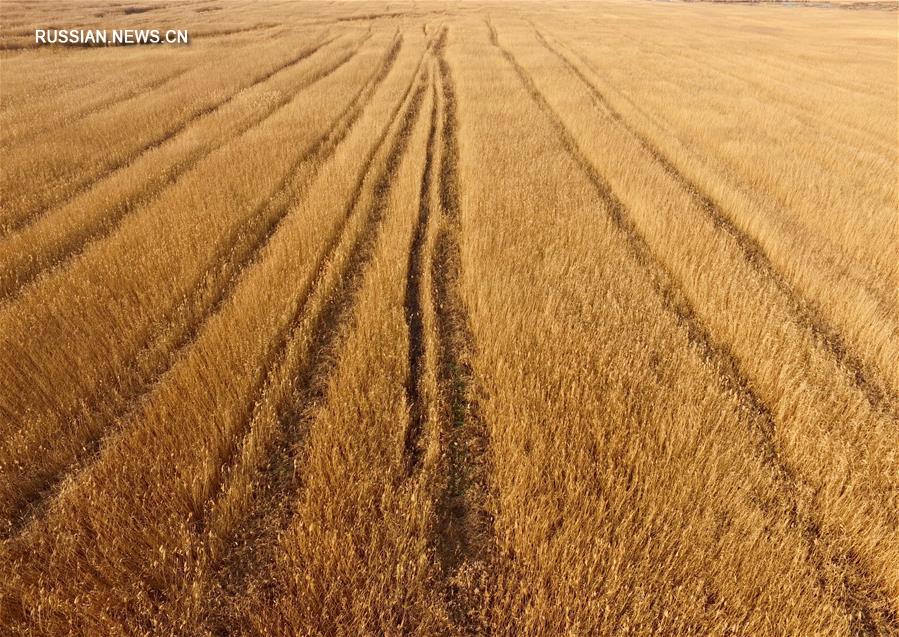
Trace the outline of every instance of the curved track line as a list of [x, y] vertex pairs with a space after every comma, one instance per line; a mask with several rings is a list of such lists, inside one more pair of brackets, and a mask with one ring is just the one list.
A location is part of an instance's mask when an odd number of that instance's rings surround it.
[[200, 32], [191, 35], [191, 39], [212, 39], [252, 32], [268, 30], [281, 26], [279, 23], [264, 23], [248, 27], [223, 28], [223, 29]]
[[0, 145], [0, 149], [6, 150], [11, 146], [36, 140], [34, 138], [60, 128], [73, 125], [88, 117], [98, 114], [117, 105], [161, 88], [167, 84], [176, 80], [186, 74], [191, 69], [181, 69], [165, 77], [145, 85], [137, 87], [111, 99], [103, 100], [99, 103], [70, 115], [71, 119], [65, 117], [53, 123], [40, 125], [27, 130], [15, 137], [9, 139]]
[[[828, 237], [817, 232], [813, 243], [806, 243], [806, 248], [812, 250], [819, 260], [848, 279], [854, 282], [868, 294], [881, 310], [888, 315], [895, 313], [897, 301], [894, 290], [889, 283], [872, 280], [866, 264], [862, 263], [856, 255]], [[637, 104], [625, 94], [619, 93], [619, 98], [629, 103], [633, 109], [654, 126], [661, 129], [665, 129], [665, 124], [656, 116]], [[803, 233], [802, 224], [787, 219], [782, 216], [776, 219], [775, 225], [780, 229], [795, 236]], [[601, 75], [596, 66], [581, 53], [569, 45], [562, 44], [556, 37], [556, 43], [566, 49], [596, 76]], [[751, 192], [740, 183], [733, 183], [729, 185], [742, 196], [746, 197], [761, 207], [776, 208], [772, 204], [760, 202], [756, 193]], [[701, 159], [701, 153], [679, 135], [673, 136], [693, 158]], [[839, 263], [838, 257], [846, 259], [849, 263]]]
[[832, 599], [843, 608], [855, 634], [871, 634], [880, 625], [899, 632], [899, 616], [891, 609], [887, 590], [861, 563], [852, 549], [836, 554], [827, 551], [819, 540], [823, 537], [819, 524], [809, 512], [810, 506], [800, 507], [801, 494], [794, 473], [780, 456], [775, 439], [775, 421], [769, 409], [740, 371], [738, 361], [726, 345], [717, 342], [696, 315], [686, 296], [662, 263], [656, 257], [631, 220], [628, 211], [605, 180], [591, 164], [564, 123], [511, 52], [500, 44], [494, 26], [488, 21], [491, 42], [502, 54], [516, 73], [531, 98], [549, 120], [566, 150], [588, 179], [607, 208], [610, 219], [624, 238], [636, 261], [648, 274], [659, 297], [680, 326], [686, 330], [690, 343], [715, 366], [716, 375], [722, 387], [733, 394], [753, 418], [753, 435], [760, 458], [771, 473], [777, 488], [775, 510], [767, 513], [783, 515], [801, 531], [810, 562], [817, 568], [820, 578], [816, 583], [826, 595], [831, 587], [844, 592]]
[[421, 450], [419, 442], [430, 407], [427, 403], [427, 391], [423, 386], [423, 378], [428, 362], [424, 320], [426, 309], [423, 304], [422, 293], [423, 279], [428, 275], [425, 271], [427, 254], [425, 254], [428, 230], [432, 215], [430, 203], [437, 142], [437, 123], [438, 113], [437, 84], [432, 82], [432, 105], [424, 165], [420, 185], [419, 208], [409, 252], [404, 300], [404, 315], [408, 333], [408, 374], [405, 390], [410, 413], [404, 438], [404, 455], [407, 460], [407, 473], [411, 474], [419, 467], [421, 460]]
[[[387, 74], [399, 53], [402, 38], [397, 38], [388, 50], [382, 63], [324, 135], [288, 171], [275, 194], [262, 206], [249, 215], [245, 224], [234, 232], [218, 260], [207, 270], [207, 274], [184, 301], [171, 314], [162, 327], [135, 357], [138, 369], [136, 378], [122, 391], [120, 405], [111, 407], [112, 417], [106, 418], [99, 428], [104, 431], [115, 421], [126, 420], [137, 404], [164, 376], [174, 365], [180, 355], [190, 347], [208, 320], [219, 312], [236, 287], [241, 273], [257, 259], [291, 208], [293, 199], [283, 200], [290, 193], [298, 191], [301, 187], [291, 184], [291, 177], [306, 162], [312, 167], [312, 172], [302, 183], [307, 183], [313, 179], [320, 165], [331, 155], [360, 115], [364, 105]], [[69, 465], [43, 482], [42, 487], [18, 507], [9, 529], [0, 533], [0, 537], [17, 534], [42, 512], [75, 465]], [[105, 433], [101, 433], [97, 438], [84, 442], [84, 458], [95, 456], [100, 450]], [[202, 281], [211, 281], [205, 287]], [[106, 413], [97, 407], [96, 412]]]
[[810, 332], [814, 339], [836, 362], [876, 411], [899, 420], [899, 398], [879, 379], [875, 380], [874, 375], [865, 363], [848, 349], [839, 333], [812, 305], [775, 267], [760, 244], [752, 237], [738, 227], [732, 217], [695, 183], [678, 170], [671, 160], [656, 147], [618, 112], [580, 70], [548, 43], [541, 33], [535, 30], [540, 40], [548, 50], [557, 56], [588, 89], [595, 102], [601, 105], [621, 127], [633, 137], [639, 144], [695, 201], [716, 227], [733, 239], [743, 254], [745, 260], [758, 272], [772, 282], [780, 293], [785, 297], [798, 324]]
[[[338, 311], [339, 294], [335, 292], [340, 285], [335, 285], [329, 290], [324, 289], [331, 268], [340, 246], [345, 240], [350, 224], [360, 203], [368, 177], [372, 172], [376, 156], [384, 148], [391, 129], [399, 119], [416, 83], [417, 69], [403, 97], [396, 105], [376, 142], [369, 151], [356, 178], [349, 200], [326, 245], [317, 259], [313, 276], [298, 300], [292, 313], [293, 319], [279, 332], [267, 357], [253, 394], [254, 398], [248, 402], [253, 408], [253, 413], [248, 414], [240, 433], [243, 443], [249, 434], [266, 386], [274, 382], [273, 375], [277, 375], [280, 367], [284, 366], [289, 343], [307, 318], [308, 306], [318, 299], [324, 307], [318, 309], [315, 315], [313, 332], [325, 336], [324, 326], [333, 322], [327, 316]], [[275, 409], [283, 426], [290, 420], [299, 417], [299, 410], [282, 404]], [[366, 233], [361, 231], [348, 260], [364, 258], [363, 243]], [[235, 441], [227, 473], [233, 473], [238, 451], [241, 444]], [[366, 218], [366, 228], [376, 230], [378, 219], [369, 214]], [[346, 266], [338, 278], [347, 286], [350, 282], [347, 274], [352, 268]], [[295, 369], [287, 374], [297, 375]], [[289, 399], [282, 396], [282, 403]], [[303, 384], [297, 379], [294, 384]], [[407, 119], [408, 113], [402, 117]]]
[[153, 201], [177, 183], [180, 178], [196, 166], [205, 158], [235, 139], [262, 125], [290, 103], [303, 90], [332, 74], [353, 58], [367, 39], [367, 36], [355, 49], [339, 57], [336, 61], [306, 78], [267, 107], [259, 112], [259, 116], [246, 122], [229, 138], [223, 138], [206, 147], [194, 150], [170, 169], [159, 183], [145, 183], [146, 189], [130, 194], [111, 207], [103, 218], [79, 228], [56, 245], [53, 253], [32, 252], [27, 261], [16, 264], [20, 269], [14, 281], [0, 290], [0, 304], [15, 298], [20, 292], [41, 276], [62, 266], [83, 252], [86, 247], [111, 235], [122, 223], [139, 209]]
[[[407, 106], [396, 111], [360, 175], [359, 186], [331, 243], [320, 261], [320, 279], [340, 244], [353, 211], [358, 205], [363, 183], [370, 172], [376, 151], [384, 146], [387, 131], [398, 121], [398, 129], [385, 160], [385, 166], [373, 186], [373, 200], [363, 215], [362, 226], [347, 252], [347, 257], [331, 289], [320, 292], [323, 302], [311, 319], [310, 344], [301, 369], [289, 371], [296, 376], [290, 392], [276, 408], [279, 440], [269, 445], [272, 456], [266, 467], [255, 469], [260, 473], [253, 492], [258, 494], [251, 511], [245, 513], [233, 534], [243, 539], [230, 545], [262, 547], [249, 553], [228, 553], [218, 558], [218, 581], [227, 595], [239, 597], [251, 581], [265, 576], [273, 562], [277, 536], [289, 523], [292, 510], [291, 497], [299, 487], [293, 461], [305, 435], [305, 425], [312, 417], [311, 410], [325, 398], [328, 379], [335, 365], [334, 355], [344, 335], [341, 329], [349, 320], [368, 265], [373, 257], [382, 224], [386, 216], [391, 183], [411, 138], [411, 133], [421, 108], [426, 88], [417, 71], [401, 104]], [[318, 279], [296, 312], [294, 323], [279, 346], [281, 358], [294, 332], [302, 323], [304, 311], [311, 295], [318, 293]], [[419, 88], [410, 93], [416, 83]], [[223, 625], [228, 621], [219, 617]]]
[[137, 161], [146, 153], [175, 138], [190, 128], [196, 121], [222, 108], [239, 96], [242, 92], [266, 81], [275, 75], [296, 65], [337, 39], [339, 35], [328, 38], [322, 37], [319, 43], [306, 48], [286, 61], [257, 77], [249, 83], [239, 87], [229, 95], [195, 111], [187, 118], [125, 156], [107, 164], [99, 174], [85, 177], [69, 192], [56, 201], [28, 210], [19, 219], [10, 221], [5, 226], [0, 226], [0, 237], [20, 230], [48, 212], [64, 206], [80, 195], [92, 189], [97, 182], [105, 180], [128, 167]]

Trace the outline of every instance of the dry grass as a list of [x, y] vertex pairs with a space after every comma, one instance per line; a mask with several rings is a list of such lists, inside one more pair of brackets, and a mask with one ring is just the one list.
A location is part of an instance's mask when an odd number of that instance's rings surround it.
[[[0, 626], [7, 635], [899, 635], [899, 369], [895, 16], [875, 3], [769, 6], [765, 3], [628, 3], [611, 0], [585, 4], [288, 3], [211, 0], [173, 4], [4, 3], [0, 10], [0, 536]], [[33, 48], [32, 28], [77, 26], [191, 28], [191, 47]]]

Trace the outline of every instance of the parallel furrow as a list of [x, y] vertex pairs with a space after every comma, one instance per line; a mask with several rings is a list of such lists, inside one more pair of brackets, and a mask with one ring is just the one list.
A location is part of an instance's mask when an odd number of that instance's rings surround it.
[[[16, 534], [43, 511], [67, 476], [90, 463], [90, 458], [95, 457], [112, 423], [126, 422], [129, 414], [139, 405], [140, 401], [162, 378], [194, 341], [208, 320], [218, 313], [233, 292], [243, 271], [256, 261], [306, 185], [313, 179], [319, 168], [333, 153], [360, 115], [364, 107], [393, 65], [399, 53], [402, 41], [399, 37], [394, 40], [383, 60], [367, 83], [363, 86], [329, 129], [294, 164], [282, 180], [276, 193], [268, 202], [248, 216], [246, 222], [233, 232], [214, 263], [184, 301], [170, 314], [144, 348], [136, 355], [134, 376], [121, 378], [122, 386], [115, 394], [115, 405], [93, 409], [91, 414], [83, 417], [97, 419], [97, 437], [84, 442], [80, 462], [38, 479], [39, 486], [20, 506], [5, 534]], [[99, 395], [87, 400], [88, 404], [100, 405], [105, 397]], [[296, 175], [303, 164], [309, 167], [309, 172]]]
[[[742, 84], [745, 91], [750, 91], [771, 100], [776, 100], [790, 110], [790, 115], [805, 126], [815, 130], [816, 134], [825, 136], [839, 143], [845, 143], [854, 139], [862, 139], [867, 147], [880, 152], [889, 157], [895, 152], [895, 148], [890, 145], [889, 141], [871, 133], [864, 128], [848, 122], [838, 122], [830, 119], [828, 125], [845, 134], [841, 137], [833, 131], [822, 130], [817, 124], [817, 107], [813, 103], [790, 100], [782, 93], [775, 92], [772, 88], [777, 85], [785, 86], [784, 81], [768, 76], [765, 83], [728, 70], [722, 66], [715, 66], [716, 60], [706, 58], [700, 63], [704, 72], [714, 72]], [[656, 52], [672, 58], [675, 56], [687, 64], [698, 65], [696, 58], [668, 49], [655, 48]], [[629, 36], [623, 36], [637, 46], [644, 46], [647, 41]]]
[[240, 27], [230, 28], [200, 32], [191, 35], [192, 40], [195, 38], [200, 39], [221, 37], [272, 29], [281, 25], [273, 23], [265, 23], [247, 27]]
[[[805, 247], [814, 252], [817, 258], [830, 269], [859, 287], [876, 303], [878, 308], [886, 315], [895, 313], [897, 299], [891, 282], [872, 279], [866, 262], [856, 255], [846, 251], [845, 247], [824, 234], [818, 233]], [[593, 62], [571, 46], [556, 39], [556, 55], [559, 48], [567, 50], [570, 56], [576, 58], [596, 76], [602, 75]], [[649, 122], [659, 128], [666, 127], [657, 115], [648, 111], [642, 106], [637, 104], [626, 95], [619, 95], [621, 99], [630, 103], [631, 107]], [[803, 227], [799, 222], [784, 215], [779, 215], [776, 219], [777, 226], [796, 236], [804, 233]], [[755, 201], [758, 194], [750, 191], [744, 184], [735, 183], [730, 185], [742, 196]], [[699, 153], [692, 148], [688, 142], [679, 137], [679, 141], [687, 146], [688, 150], [695, 158], [700, 159]], [[591, 95], [595, 103], [602, 109], [605, 105], [595, 95]], [[611, 111], [607, 111], [610, 116], [615, 118]], [[535, 26], [534, 31], [540, 31]], [[600, 91], [598, 86], [594, 87]]]
[[[365, 158], [352, 190], [348, 203], [315, 266], [315, 273], [308, 287], [303, 292], [293, 312], [293, 319], [273, 340], [273, 346], [263, 366], [264, 373], [259, 377], [250, 406], [259, 404], [265, 385], [273, 383], [275, 377], [296, 374], [296, 370], [288, 371], [282, 370], [286, 363], [285, 358], [288, 343], [307, 317], [307, 309], [317, 296], [327, 297], [331, 303], [334, 299], [333, 290], [324, 290], [325, 283], [329, 270], [335, 260], [338, 249], [346, 239], [349, 225], [363, 195], [367, 178], [372, 171], [377, 154], [384, 147], [390, 130], [401, 114], [403, 105], [408, 99], [415, 85], [416, 72], [412, 82], [408, 86], [404, 97], [393, 111], [388, 122], [382, 130], [377, 141]], [[245, 439], [250, 430], [254, 414], [249, 412], [239, 437]], [[229, 464], [233, 465], [237, 458], [236, 454], [240, 445], [236, 441], [231, 451], [232, 460]], [[284, 404], [277, 407], [280, 422], [287, 417]], [[324, 316], [324, 310], [315, 316]]]
[[[391, 185], [407, 147], [425, 95], [425, 82], [419, 81], [417, 71], [401, 104], [405, 105], [383, 169], [373, 185], [373, 200], [363, 214], [360, 231], [346, 251], [347, 257], [329, 290], [318, 290], [320, 283], [327, 275], [328, 266], [335, 261], [334, 254], [344, 238], [344, 229], [358, 204], [366, 175], [371, 173], [376, 148], [368, 158], [359, 179], [359, 186], [345, 213], [344, 220], [322, 258], [318, 275], [305, 301], [298, 309], [293, 325], [280, 345], [282, 362], [280, 374], [287, 372], [293, 379], [290, 390], [275, 410], [277, 414], [277, 440], [269, 441], [270, 453], [265, 466], [258, 468], [254, 486], [254, 500], [234, 531], [237, 540], [231, 543], [232, 548], [220, 557], [218, 581], [229, 598], [240, 599], [249, 585], [263, 581], [275, 558], [273, 552], [276, 538], [289, 522], [293, 497], [299, 486], [294, 461], [316, 407], [325, 397], [328, 379], [335, 363], [334, 359], [377, 242], [382, 224], [386, 216]], [[283, 360], [287, 344], [305, 320], [310, 326], [307, 346], [300, 369], [292, 369], [291, 361]], [[313, 317], [305, 316], [308, 302], [312, 295], [318, 296], [321, 303]], [[401, 114], [398, 108], [377, 147], [383, 148], [388, 132]]]
[[243, 124], [234, 134], [232, 138], [223, 138], [204, 148], [197, 149], [168, 170], [164, 178], [158, 182], [147, 182], [143, 190], [111, 207], [98, 224], [81, 228], [54, 247], [53, 252], [43, 252], [40, 245], [20, 267], [14, 282], [0, 290], [0, 303], [12, 298], [41, 275], [60, 267], [80, 254], [88, 246], [110, 235], [131, 215], [160, 196], [201, 161], [233, 139], [239, 137], [260, 126], [286, 106], [303, 90], [332, 74], [352, 59], [369, 37], [365, 37], [354, 50], [340, 57], [331, 64], [305, 79], [290, 91], [283, 94], [278, 99], [259, 111], [257, 116]]
[[677, 323], [686, 331], [689, 341], [714, 368], [720, 385], [738, 400], [745, 412], [751, 416], [752, 434], [759, 454], [777, 486], [777, 492], [772, 494], [773, 504], [764, 507], [769, 515], [785, 515], [793, 526], [801, 530], [810, 562], [815, 566], [819, 576], [816, 583], [825, 594], [831, 594], [844, 611], [852, 626], [854, 634], [875, 634], [877, 625], [888, 627], [893, 631], [899, 630], [899, 618], [891, 608], [889, 595], [884, 585], [877, 581], [851, 550], [826, 549], [822, 531], [811, 504], [802, 500], [799, 478], [780, 456], [775, 437], [776, 424], [770, 410], [741, 372], [736, 358], [726, 345], [717, 342], [697, 316], [686, 296], [668, 270], [655, 256], [633, 223], [627, 210], [606, 181], [591, 164], [564, 123], [511, 52], [500, 44], [494, 27], [489, 21], [490, 40], [512, 67], [532, 99], [552, 124], [566, 150], [592, 184], [598, 196], [604, 203], [611, 220], [626, 242], [636, 261], [648, 274], [658, 295]]
[[91, 189], [99, 182], [107, 179], [132, 165], [145, 154], [186, 132], [192, 125], [204, 117], [222, 108], [238, 97], [242, 92], [263, 83], [275, 75], [298, 64], [335, 40], [339, 36], [333, 36], [303, 50], [285, 62], [259, 76], [249, 83], [238, 88], [230, 94], [194, 112], [186, 119], [175, 125], [129, 154], [112, 162], [103, 168], [99, 174], [86, 176], [58, 201], [26, 211], [21, 218], [12, 222], [5, 227], [0, 227], [0, 236], [17, 232], [51, 210], [55, 209], [67, 204], [76, 197]]
[[770, 280], [788, 302], [797, 322], [810, 332], [814, 338], [864, 394], [874, 409], [895, 418], [899, 418], [899, 398], [848, 348], [840, 334], [786, 278], [773, 264], [759, 243], [750, 235], [740, 229], [729, 215], [706, 193], [694, 182], [678, 170], [671, 160], [616, 110], [599, 90], [580, 70], [555, 48], [550, 45], [541, 33], [537, 31], [538, 38], [585, 86], [599, 105], [666, 171], [696, 202], [717, 227], [735, 241], [747, 262], [758, 272]]
[[22, 133], [3, 144], [0, 148], [6, 149], [13, 143], [17, 144], [63, 126], [71, 126], [86, 118], [103, 112], [138, 96], [143, 96], [164, 86], [169, 83], [173, 82], [187, 73], [191, 69], [181, 69], [174, 73], [150, 83], [125, 92], [124, 94], [108, 99], [102, 100], [88, 108], [76, 111], [69, 116], [49, 124], [45, 123]]

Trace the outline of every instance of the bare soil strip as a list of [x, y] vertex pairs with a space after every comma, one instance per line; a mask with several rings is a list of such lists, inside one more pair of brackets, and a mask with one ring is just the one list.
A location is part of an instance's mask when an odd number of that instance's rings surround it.
[[894, 418], [899, 418], [899, 399], [880, 378], [852, 352], [848, 349], [839, 333], [829, 323], [774, 266], [758, 242], [751, 236], [741, 230], [727, 213], [704, 191], [676, 168], [672, 161], [631, 124], [625, 120], [593, 83], [537, 30], [540, 42], [561, 61], [589, 90], [596, 104], [622, 126], [640, 145], [685, 191], [689, 193], [719, 229], [734, 239], [747, 261], [760, 273], [773, 282], [780, 293], [786, 298], [797, 321], [813, 335], [815, 340], [832, 357], [864, 394], [874, 409]]
[[738, 399], [752, 420], [752, 432], [758, 452], [778, 487], [771, 504], [764, 507], [770, 515], [784, 515], [802, 531], [809, 561], [816, 566], [819, 576], [817, 584], [843, 608], [853, 627], [854, 634], [874, 634], [877, 627], [899, 630], [899, 619], [890, 607], [889, 594], [883, 584], [875, 580], [852, 550], [841, 550], [822, 529], [815, 515], [814, 504], [802, 496], [801, 478], [792, 471], [779, 454], [774, 435], [775, 423], [769, 409], [752, 388], [750, 382], [741, 373], [736, 359], [725, 345], [717, 342], [698, 318], [686, 297], [663, 264], [658, 261], [630, 219], [628, 211], [585, 156], [574, 138], [525, 70], [510, 52], [500, 44], [494, 26], [488, 22], [491, 43], [495, 45], [513, 68], [531, 97], [553, 124], [565, 148], [592, 183], [601, 200], [605, 203], [611, 220], [624, 237], [636, 260], [649, 274], [656, 290], [678, 325], [684, 328], [692, 345], [713, 365], [721, 385]]

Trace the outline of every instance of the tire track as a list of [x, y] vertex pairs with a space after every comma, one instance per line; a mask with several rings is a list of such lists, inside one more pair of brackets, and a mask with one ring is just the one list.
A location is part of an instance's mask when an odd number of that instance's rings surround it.
[[[784, 94], [779, 95], [769, 87], [776, 84], [785, 87], [785, 80], [769, 77], [770, 85], [752, 78], [740, 75], [722, 66], [712, 66], [713, 60], [707, 60], [702, 66], [703, 70], [711, 71], [739, 83], [748, 91], [757, 91], [767, 100], [783, 100], [779, 103], [789, 111], [788, 115], [809, 129], [816, 130], [817, 134], [826, 136], [835, 142], [844, 144], [853, 139], [862, 138], [866, 146], [886, 154], [888, 159], [896, 150], [882, 138], [863, 128], [858, 128], [847, 122], [829, 122], [835, 132], [822, 132], [818, 126], [816, 118], [818, 114], [815, 108], [806, 103], [800, 103]], [[644, 48], [645, 43], [632, 36], [619, 34], [645, 52], [657, 55], [675, 56], [685, 63], [699, 66], [698, 60], [685, 54], [662, 49], [655, 43], [654, 49]], [[568, 46], [570, 51], [595, 72], [595, 68], [580, 55]], [[840, 131], [841, 139], [835, 131]]]
[[[895, 293], [889, 282], [872, 280], [865, 264], [856, 256], [828, 237], [818, 233], [814, 239], [814, 243], [805, 243], [806, 248], [813, 251], [818, 259], [833, 271], [853, 282], [871, 298], [885, 315], [895, 314], [896, 302]], [[781, 217], [776, 220], [776, 226], [785, 232], [800, 235], [806, 240], [809, 236], [798, 222]], [[632, 101], [628, 96], [621, 94], [620, 98], [626, 101], [650, 123], [660, 129], [666, 126], [660, 119]], [[594, 64], [582, 54], [569, 45], [564, 45], [556, 37], [556, 44], [566, 49], [570, 55], [576, 58], [596, 76], [601, 75]], [[769, 204], [760, 203], [756, 194], [751, 192], [740, 184], [731, 184], [740, 195], [749, 199], [757, 204], [771, 208]], [[701, 159], [700, 154], [681, 138], [676, 136], [679, 142], [687, 146], [687, 152], [697, 159]], [[739, 76], [733, 74], [732, 79], [741, 80]], [[842, 263], [838, 261], [840, 257], [849, 261]], [[723, 70], [716, 71], [730, 77]], [[627, 38], [637, 43], [637, 39]]]
[[385, 13], [373, 13], [362, 15], [336, 18], [337, 22], [368, 21], [369, 21], [381, 18], [392, 18], [399, 17], [414, 16], [415, 14], [404, 12], [387, 12]]
[[205, 158], [235, 139], [260, 126], [290, 103], [299, 93], [335, 72], [357, 55], [369, 36], [365, 36], [355, 49], [341, 56], [327, 67], [320, 70], [306, 78], [290, 91], [284, 94], [235, 131], [232, 137], [220, 139], [209, 146], [195, 150], [168, 170], [162, 180], [157, 183], [149, 182], [144, 184], [145, 189], [128, 196], [110, 209], [98, 223], [79, 229], [57, 245], [54, 254], [35, 252], [31, 253], [28, 260], [19, 264], [16, 280], [0, 289], [0, 305], [15, 297], [30, 284], [46, 273], [61, 267], [83, 252], [86, 247], [111, 235], [129, 216], [161, 195]]
[[694, 182], [678, 170], [671, 160], [665, 155], [619, 113], [593, 83], [573, 64], [546, 40], [542, 33], [535, 29], [538, 38], [547, 50], [554, 54], [581, 82], [589, 91], [595, 103], [601, 106], [664, 170], [673, 179], [690, 195], [716, 227], [734, 240], [747, 262], [758, 272], [773, 283], [779, 292], [785, 297], [798, 324], [810, 332], [813, 338], [836, 362], [853, 383], [864, 395], [874, 410], [895, 419], [899, 419], [899, 398], [861, 359], [851, 352], [838, 332], [827, 320], [785, 277], [773, 264], [761, 245], [751, 236], [740, 229], [730, 215], [722, 210], [718, 204]]
[[[402, 44], [402, 37], [396, 37], [375, 72], [356, 94], [327, 131], [289, 169], [273, 197], [247, 217], [246, 224], [235, 230], [226, 243], [227, 247], [216, 258], [199, 285], [193, 291], [191, 297], [179, 306], [172, 316], [199, 316], [199, 320], [189, 320], [185, 345], [190, 343], [211, 315], [215, 314], [225, 300], [229, 298], [237, 281], [236, 276], [254, 262], [304, 189], [316, 176], [321, 165], [330, 158], [356, 122], [373, 94], [391, 69], [399, 54]], [[155, 344], [149, 347], [150, 353], [164, 348], [164, 344], [171, 336], [172, 324], [180, 324], [170, 316], [155, 338]], [[296, 175], [304, 165], [309, 167], [309, 173]], [[213, 301], [207, 300], [211, 293]]]
[[442, 118], [439, 131], [440, 150], [435, 203], [440, 212], [430, 264], [431, 295], [436, 333], [437, 420], [443, 453], [442, 460], [445, 481], [437, 495], [433, 548], [441, 570], [444, 598], [453, 623], [463, 634], [480, 635], [489, 633], [488, 605], [484, 598], [493, 588], [489, 566], [494, 553], [493, 520], [489, 510], [488, 467], [489, 439], [488, 429], [480, 414], [478, 391], [473, 367], [475, 341], [466, 307], [461, 295], [462, 264], [460, 242], [462, 232], [459, 196], [456, 96], [451, 72], [445, 55], [448, 30], [444, 27], [435, 48], [439, 81], [441, 88]]
[[105, 100], [86, 109], [73, 113], [70, 118], [64, 117], [54, 123], [41, 125], [21, 133], [17, 136], [6, 140], [0, 147], [5, 150], [14, 145], [31, 141], [36, 137], [61, 127], [75, 124], [88, 117], [102, 112], [134, 98], [159, 89], [169, 83], [173, 82], [187, 73], [191, 69], [181, 69], [172, 74], [143, 86], [137, 87], [119, 96]]
[[431, 221], [431, 187], [434, 180], [435, 157], [437, 149], [437, 131], [438, 107], [437, 84], [435, 80], [432, 84], [433, 96], [425, 158], [420, 187], [419, 209], [407, 263], [407, 277], [404, 298], [404, 313], [408, 331], [408, 361], [409, 371], [406, 383], [406, 396], [410, 411], [409, 421], [404, 438], [404, 456], [407, 461], [407, 474], [411, 474], [419, 468], [421, 460], [420, 438], [432, 407], [424, 379], [425, 371], [429, 364], [425, 331], [425, 312], [432, 308], [426, 309], [423, 297], [423, 285], [427, 285], [426, 257], [428, 232]]
[[227, 28], [196, 33], [191, 35], [191, 39], [195, 39], [218, 38], [247, 33], [272, 29], [282, 25], [276, 23], [263, 23], [247, 27], [241, 27]]
[[[83, 470], [99, 452], [109, 427], [115, 422], [125, 422], [141, 401], [175, 364], [183, 352], [187, 351], [211, 317], [217, 314], [232, 295], [240, 279], [240, 274], [256, 261], [288, 213], [303, 187], [314, 179], [321, 165], [331, 156], [360, 116], [366, 104], [393, 66], [402, 45], [402, 37], [396, 37], [381, 63], [328, 130], [293, 165], [282, 180], [276, 193], [264, 204], [247, 217], [246, 223], [235, 230], [214, 262], [186, 299], [162, 322], [159, 330], [136, 356], [134, 368], [124, 381], [125, 387], [116, 392], [116, 405], [105, 408], [97, 406], [102, 400], [101, 395], [88, 399], [93, 417], [98, 420], [98, 437], [83, 442], [83, 459], [41, 480], [41, 486], [16, 509], [8, 529], [0, 532], [0, 538], [17, 534], [44, 511], [68, 475]], [[311, 167], [308, 173], [291, 179], [304, 165]]]
[[[213, 596], [220, 605], [216, 612], [216, 628], [227, 626], [230, 604], [242, 599], [253, 586], [267, 586], [266, 577], [276, 559], [277, 538], [290, 522], [293, 497], [300, 487], [295, 461], [317, 406], [325, 399], [329, 378], [336, 363], [336, 353], [345, 334], [365, 272], [373, 257], [383, 222], [387, 214], [391, 184], [407, 149], [425, 94], [426, 78], [419, 79], [420, 64], [403, 99], [385, 129], [378, 144], [367, 159], [359, 176], [356, 188], [341, 223], [319, 263], [318, 273], [309, 293], [297, 309], [294, 322], [279, 345], [281, 361], [274, 375], [293, 379], [274, 407], [276, 416], [275, 439], [264, 445], [269, 453], [266, 466], [250, 468], [256, 473], [250, 510], [240, 515], [227, 548], [216, 556], [216, 592]], [[385, 148], [387, 134], [395, 124], [397, 129], [385, 159], [385, 164], [372, 187], [372, 202], [362, 214], [360, 230], [355, 238], [346, 237], [346, 228], [360, 202], [364, 185], [373, 170], [376, 153]], [[301, 361], [290, 360], [288, 346], [305, 324], [309, 328], [306, 352], [299, 354]], [[343, 240], [350, 241], [343, 264], [336, 263], [336, 254]], [[243, 448], [247, 447], [252, 429], [244, 433]], [[335, 279], [330, 287], [323, 284], [326, 277]], [[208, 526], [199, 528], [199, 535], [207, 533]], [[231, 472], [238, 467], [232, 461]]]
[[295, 66], [332, 42], [340, 36], [329, 37], [323, 36], [319, 43], [306, 48], [286, 61], [259, 76], [249, 83], [239, 87], [229, 95], [195, 111], [186, 119], [165, 131], [126, 156], [112, 162], [98, 174], [89, 176], [83, 179], [68, 193], [54, 202], [29, 210], [19, 219], [8, 222], [5, 227], [0, 226], [0, 237], [20, 230], [48, 212], [66, 205], [78, 196], [92, 189], [97, 182], [103, 181], [120, 172], [140, 159], [143, 155], [175, 138], [187, 130], [200, 119], [222, 108], [238, 97], [241, 93], [262, 83], [279, 73]]
[[511, 52], [500, 44], [494, 26], [487, 20], [491, 42], [509, 63], [533, 101], [550, 121], [566, 151], [589, 180], [606, 208], [610, 219], [623, 238], [638, 265], [647, 273], [660, 300], [686, 334], [690, 343], [713, 368], [720, 386], [736, 399], [750, 420], [753, 443], [776, 488], [769, 503], [759, 503], [768, 516], [783, 516], [800, 533], [805, 545], [808, 560], [817, 572], [816, 586], [844, 610], [854, 635], [876, 634], [880, 626], [890, 633], [899, 631], [899, 615], [892, 609], [887, 588], [870, 573], [853, 549], [827, 548], [830, 538], [822, 532], [812, 504], [802, 498], [799, 478], [780, 456], [776, 441], [776, 423], [770, 410], [740, 370], [738, 360], [725, 344], [718, 343], [704, 326], [674, 278], [656, 257], [631, 220], [628, 211], [605, 180], [591, 164], [564, 123]]
[[[295, 375], [295, 370], [289, 370], [297, 363], [283, 360], [289, 353], [287, 349], [293, 335], [302, 325], [307, 316], [306, 308], [318, 299], [321, 304], [327, 301], [317, 297], [328, 295], [326, 283], [330, 265], [335, 259], [338, 250], [365, 190], [365, 184], [379, 151], [384, 147], [391, 128], [398, 119], [415, 85], [415, 79], [421, 66], [421, 61], [403, 96], [391, 113], [377, 140], [364, 159], [346, 207], [318, 260], [314, 269], [315, 273], [294, 309], [292, 321], [274, 338], [275, 345], [264, 361], [263, 370], [253, 392], [252, 411], [246, 415], [240, 436], [244, 444], [251, 433], [257, 403], [261, 405], [266, 385], [275, 385], [276, 379]], [[236, 441], [230, 455], [229, 471], [233, 473], [238, 445]], [[283, 405], [275, 408], [280, 422], [284, 420]], [[287, 400], [286, 396], [282, 396], [279, 403]], [[333, 301], [333, 292], [329, 298]]]

